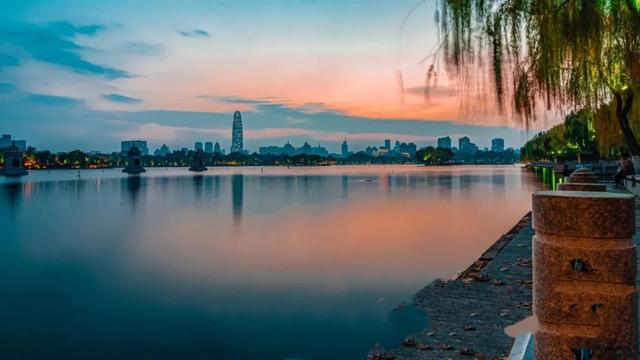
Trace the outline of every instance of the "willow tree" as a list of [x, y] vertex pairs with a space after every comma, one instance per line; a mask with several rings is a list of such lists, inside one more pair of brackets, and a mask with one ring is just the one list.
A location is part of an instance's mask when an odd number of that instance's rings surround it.
[[586, 109], [596, 110], [608, 104], [614, 107], [619, 129], [633, 157], [636, 168], [640, 170], [640, 147], [635, 136], [639, 127], [640, 107], [636, 105], [640, 87], [640, 0], [439, 0], [436, 16], [441, 38], [438, 58], [444, 58], [449, 70], [457, 77], [470, 78], [474, 72], [483, 70], [489, 73], [498, 108], [503, 112], [506, 108], [529, 125], [541, 108], [554, 109], [562, 111]]

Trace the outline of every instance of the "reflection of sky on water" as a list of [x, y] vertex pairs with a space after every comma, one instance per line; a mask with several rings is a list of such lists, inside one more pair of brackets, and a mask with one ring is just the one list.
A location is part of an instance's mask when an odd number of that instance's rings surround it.
[[0, 185], [0, 223], [5, 233], [0, 265], [0, 283], [6, 284], [0, 296], [0, 314], [5, 320], [0, 327], [0, 352], [34, 358], [57, 351], [67, 358], [134, 356], [138, 357], [239, 358], [281, 359], [290, 356], [308, 359], [336, 358], [361, 358], [376, 341], [392, 347], [405, 335], [425, 325], [421, 316], [391, 310], [435, 277], [448, 277], [466, 266], [528, 210], [533, 178], [517, 168], [433, 168], [380, 166], [289, 169], [279, 168], [252, 169], [213, 169], [203, 175], [192, 176], [180, 169], [152, 169], [143, 177], [124, 177], [115, 171], [82, 172], [79, 181], [74, 172], [31, 173], [25, 182]]

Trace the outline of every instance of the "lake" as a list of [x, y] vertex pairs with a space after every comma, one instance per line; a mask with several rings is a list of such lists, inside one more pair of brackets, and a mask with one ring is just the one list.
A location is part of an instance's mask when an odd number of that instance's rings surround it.
[[126, 177], [120, 170], [34, 171], [19, 180], [0, 178], [0, 352], [3, 358], [134, 359], [363, 359], [374, 344], [396, 348], [403, 337], [425, 327], [427, 318], [411, 306], [396, 308], [401, 303], [410, 303], [412, 296], [434, 278], [450, 278], [473, 262], [480, 254], [530, 210], [530, 194], [542, 186], [532, 173], [517, 166], [433, 167], [407, 166], [348, 166], [285, 168], [213, 168], [199, 176], [182, 169], [149, 169], [142, 177]]

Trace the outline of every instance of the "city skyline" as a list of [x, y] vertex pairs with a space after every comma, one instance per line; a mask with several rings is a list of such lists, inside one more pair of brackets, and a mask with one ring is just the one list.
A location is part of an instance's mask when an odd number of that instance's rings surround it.
[[[214, 142], [210, 140], [196, 139], [191, 146], [183, 144], [170, 144], [164, 143], [149, 147], [149, 142], [143, 138], [132, 138], [120, 141], [120, 153], [125, 154], [134, 144], [140, 149], [143, 155], [156, 154], [166, 155], [175, 149], [184, 151], [190, 149], [207, 153], [219, 153], [223, 154], [226, 152], [218, 139]], [[364, 152], [370, 154], [379, 149], [393, 150], [401, 146], [412, 145], [415, 149], [411, 153], [420, 148], [425, 148], [429, 146], [456, 149], [452, 144], [452, 137], [447, 135], [429, 143], [420, 145], [413, 142], [401, 143], [399, 138], [395, 138], [395, 147], [390, 146], [392, 139], [378, 139], [379, 142], [384, 142], [380, 147], [373, 143], [367, 144], [361, 148], [351, 147], [353, 151], [349, 151], [350, 145], [346, 142], [350, 139], [345, 136], [339, 144], [339, 151], [331, 151], [322, 146], [319, 141], [310, 153], [326, 156], [330, 154], [344, 156], [346, 145], [347, 153], [353, 153]], [[243, 142], [244, 132], [241, 113], [235, 110], [231, 130], [230, 153], [238, 152], [255, 153], [271, 153], [280, 151], [277, 142], [261, 146], [253, 150], [245, 148]], [[469, 137], [461, 134], [458, 138], [458, 148], [465, 153], [474, 153], [481, 149], [496, 151], [502, 151], [506, 148], [504, 138], [490, 138], [490, 145], [482, 148], [473, 143]], [[283, 153], [293, 154], [296, 147], [292, 146], [291, 141], [287, 138]], [[9, 133], [2, 136], [4, 147], [8, 146], [12, 137]], [[82, 150], [94, 153], [110, 153], [118, 151], [101, 151], [76, 148], [72, 150]], [[26, 148], [26, 140], [18, 141], [23, 152]], [[304, 141], [300, 149], [307, 147], [312, 148], [308, 141]], [[466, 145], [472, 146], [472, 150], [466, 149]], [[508, 147], [515, 149], [519, 147]], [[496, 141], [501, 145], [496, 145]], [[155, 147], [154, 151], [150, 150]]]
[[[490, 150], [498, 153], [508, 148], [519, 150], [515, 147], [505, 147], [504, 139], [495, 137], [491, 138], [489, 146], [480, 147], [476, 144], [467, 135], [461, 135], [458, 139], [458, 147], [452, 145], [453, 139], [449, 136], [437, 138], [434, 143], [421, 146], [413, 142], [401, 143], [399, 138], [393, 139], [395, 145], [391, 147], [392, 139], [382, 139], [378, 144], [371, 144], [362, 149], [351, 147], [346, 136], [340, 143], [340, 152], [329, 151], [319, 143], [314, 146], [305, 141], [298, 148], [288, 140], [282, 147], [277, 143], [261, 146], [253, 151], [243, 148], [242, 143], [243, 134], [240, 111], [236, 111], [233, 117], [230, 153], [245, 151], [249, 153], [270, 154], [282, 153], [291, 155], [295, 153], [301, 153], [300, 149], [307, 147], [311, 149], [319, 149], [321, 156], [336, 155], [343, 157], [347, 154], [354, 154], [360, 152], [369, 153], [374, 150], [381, 149], [393, 150], [397, 147], [410, 145], [416, 148], [412, 153], [416, 150], [430, 146], [457, 150], [474, 153], [480, 150]], [[218, 153], [225, 154], [219, 141], [204, 140], [200, 139], [194, 142], [192, 147], [180, 145], [171, 146], [165, 143], [156, 147], [155, 154], [165, 155], [170, 152], [187, 149], [197, 151], [202, 151], [208, 154]], [[146, 154], [152, 153], [148, 148], [147, 141], [142, 139], [121, 140], [121, 153], [126, 152], [125, 147], [138, 142], [144, 143], [141, 147], [145, 149]], [[238, 136], [238, 143], [234, 149], [233, 139], [234, 135]], [[318, 150], [313, 150], [307, 154], [316, 154]], [[471, 145], [472, 150], [465, 149]]]

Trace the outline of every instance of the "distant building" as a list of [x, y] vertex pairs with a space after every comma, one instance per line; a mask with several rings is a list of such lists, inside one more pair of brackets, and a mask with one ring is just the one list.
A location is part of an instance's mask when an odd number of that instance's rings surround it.
[[156, 156], [162, 156], [162, 157], [166, 156], [171, 153], [171, 151], [169, 147], [165, 144], [163, 144], [160, 148], [155, 151], [154, 154]]
[[217, 141], [214, 146], [213, 152], [215, 153], [213, 154], [221, 154], [221, 148], [219, 143]]
[[11, 145], [12, 147], [12, 136], [8, 134], [3, 134], [0, 138], [0, 148], [9, 148]]
[[296, 151], [296, 150], [288, 141], [287, 144], [284, 145], [283, 149], [285, 154], [290, 155], [295, 155]]
[[187, 154], [189, 151], [190, 150], [186, 147], [182, 147], [180, 150], [183, 154]]
[[27, 150], [27, 144], [25, 140], [14, 140], [11, 135], [7, 134], [3, 134], [0, 138], [0, 149], [5, 148], [9, 148], [13, 146], [15, 146], [19, 151], [24, 152]]
[[149, 150], [147, 145], [147, 141], [139, 140], [129, 140], [125, 141], [121, 141], [121, 154], [123, 155], [127, 155], [130, 149], [134, 147], [134, 146], [137, 148], [141, 155], [149, 155]]
[[405, 158], [413, 158], [415, 155], [417, 151], [417, 145], [414, 143], [399, 143], [395, 146], [397, 146], [397, 150], [396, 150], [399, 155]]
[[343, 158], [347, 158], [349, 155], [349, 149], [346, 138], [345, 138], [341, 146], [341, 155]]
[[316, 155], [324, 157], [328, 157], [329, 153], [327, 149], [319, 145], [317, 147], [313, 147], [306, 142], [300, 148], [296, 148], [292, 146], [288, 141], [287, 144], [282, 147], [276, 146], [264, 146], [260, 147], [258, 151], [260, 155], [272, 155], [277, 156], [286, 155], [290, 156], [306, 154], [304, 155]]
[[239, 111], [235, 111], [233, 119], [232, 132], [232, 143], [230, 153], [242, 153], [244, 148], [243, 145], [243, 131], [241, 114]]
[[440, 148], [447, 149], [451, 149], [452, 143], [451, 138], [448, 136], [444, 137], [442, 137], [437, 139], [437, 147]]
[[204, 152], [207, 154], [212, 154], [213, 152], [213, 146], [214, 146], [212, 142], [208, 141], [204, 143]]
[[18, 149], [19, 151], [24, 152], [27, 150], [27, 144], [25, 140], [15, 140], [13, 142]]
[[464, 136], [458, 140], [458, 146], [459, 150], [464, 151], [463, 149], [470, 144], [471, 144], [470, 138], [466, 136]]
[[504, 150], [504, 139], [500, 138], [493, 138], [491, 142], [491, 151], [496, 152], [503, 152]]
[[386, 147], [382, 147], [375, 150], [373, 152], [373, 156], [376, 157], [384, 157], [389, 155], [389, 149]]
[[471, 142], [469, 138], [466, 136], [459, 139], [459, 152], [464, 153], [462, 154], [475, 155], [478, 151], [479, 149], [477, 145]]
[[370, 146], [365, 149], [365, 153], [369, 156], [374, 156], [374, 153], [376, 153], [378, 149], [378, 148], [374, 146], [375, 147], [373, 147]]
[[391, 150], [391, 140], [389, 139], [385, 139], [384, 144], [385, 144], [384, 146], [387, 150]]
[[201, 142], [196, 142], [194, 145], [194, 149], [197, 153], [197, 151], [202, 151], [204, 150], [203, 143]]

